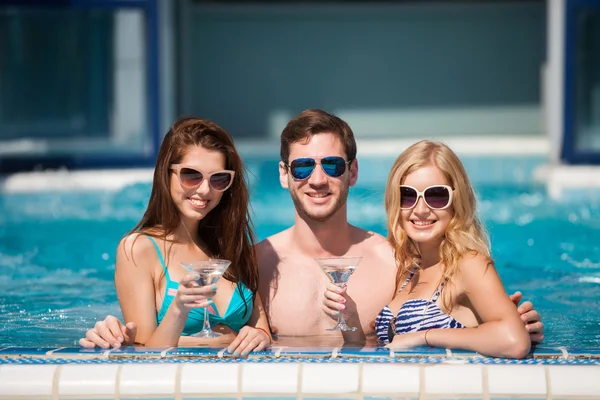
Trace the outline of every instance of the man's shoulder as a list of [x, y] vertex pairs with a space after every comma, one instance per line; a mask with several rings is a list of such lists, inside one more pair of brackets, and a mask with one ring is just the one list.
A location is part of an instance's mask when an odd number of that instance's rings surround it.
[[361, 246], [370, 247], [374, 247], [384, 249], [391, 249], [391, 246], [387, 238], [376, 232], [353, 226], [354, 230], [355, 230], [354, 235], [359, 241]]
[[291, 227], [287, 229], [270, 236], [259, 242], [256, 246], [257, 253], [259, 254], [259, 258], [261, 253], [273, 251], [271, 250], [276, 249], [280, 249], [289, 241], [290, 231]]
[[355, 227], [357, 230], [357, 236], [362, 239], [357, 246], [361, 253], [366, 257], [374, 259], [379, 259], [384, 264], [394, 266], [395, 262], [393, 249], [386, 237], [383, 236], [373, 231]]
[[277, 264], [277, 260], [279, 259], [279, 255], [288, 247], [290, 234], [290, 229], [287, 229], [276, 234], [269, 236], [257, 244], [256, 245], [256, 252], [260, 269], [270, 268]]

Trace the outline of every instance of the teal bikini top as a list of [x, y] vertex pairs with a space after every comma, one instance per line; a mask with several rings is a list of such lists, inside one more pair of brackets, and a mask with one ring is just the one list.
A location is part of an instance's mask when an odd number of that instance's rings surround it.
[[[228, 307], [224, 315], [220, 315], [216, 307], [212, 306], [205, 308], [192, 309], [189, 314], [181, 336], [188, 336], [194, 334], [202, 330], [203, 326], [205, 309], [208, 309], [209, 315], [209, 321], [211, 325], [223, 324], [228, 326], [235, 331], [239, 331], [248, 321], [251, 315], [253, 306], [253, 292], [245, 286], [242, 282], [238, 282], [238, 286], [234, 291]], [[158, 324], [160, 324], [173, 300], [178, 288], [179, 283], [171, 280], [168, 271], [167, 267], [158, 245], [152, 236], [148, 236], [156, 250], [164, 271], [166, 279], [165, 293], [162, 305], [157, 317]]]

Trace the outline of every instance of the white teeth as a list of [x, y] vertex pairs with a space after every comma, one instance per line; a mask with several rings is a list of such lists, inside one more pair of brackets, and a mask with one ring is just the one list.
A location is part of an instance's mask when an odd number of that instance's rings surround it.
[[415, 221], [417, 220], [411, 222], [416, 225], [423, 226], [431, 225], [436, 221]]
[[202, 201], [197, 199], [190, 199], [190, 202], [195, 205], [198, 206], [204, 206], [208, 203], [206, 201]]
[[318, 198], [322, 198], [328, 196], [328, 193], [313, 193], [308, 195], [311, 197]]

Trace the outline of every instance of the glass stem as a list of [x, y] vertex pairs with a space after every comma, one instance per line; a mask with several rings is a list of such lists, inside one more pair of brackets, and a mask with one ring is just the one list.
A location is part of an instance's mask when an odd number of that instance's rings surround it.
[[208, 305], [204, 310], [204, 316], [203, 331], [210, 331], [211, 329], [208, 316]]
[[342, 311], [340, 311], [338, 321], [338, 326], [341, 326], [346, 325], [346, 324]]
[[[338, 326], [342, 326], [346, 325], [346, 323], [343, 314], [342, 310], [340, 310], [339, 313], [338, 322]], [[346, 285], [342, 284], [342, 285], [338, 287], [342, 288], [342, 289], [346, 287]]]

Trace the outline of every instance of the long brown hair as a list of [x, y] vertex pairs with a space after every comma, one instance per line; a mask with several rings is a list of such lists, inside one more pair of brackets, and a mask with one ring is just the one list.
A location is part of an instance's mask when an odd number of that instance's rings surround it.
[[[432, 165], [437, 167], [444, 175], [450, 186], [454, 189], [452, 206], [454, 211], [439, 250], [441, 262], [444, 266], [443, 275], [440, 282], [445, 281], [451, 281], [457, 271], [460, 258], [470, 253], [480, 254], [488, 259], [488, 265], [493, 265], [490, 253], [487, 233], [476, 213], [476, 197], [463, 165], [457, 155], [444, 143], [423, 140], [414, 144], [404, 151], [396, 160], [391, 169], [386, 187], [385, 200], [385, 206], [387, 217], [388, 239], [393, 248], [398, 266], [396, 281], [397, 288], [402, 277], [408, 274], [420, 257], [418, 248], [401, 227], [401, 205], [400, 186], [408, 175], [420, 168]], [[444, 290], [442, 294], [442, 306], [449, 312], [452, 308], [452, 297], [449, 291]]]
[[[199, 118], [184, 118], [175, 122], [164, 138], [159, 150], [153, 178], [153, 184], [148, 206], [141, 220], [129, 233], [140, 232], [165, 239], [180, 225], [181, 217], [170, 193], [170, 184], [171, 164], [179, 163], [184, 156], [184, 150], [190, 146], [201, 146], [208, 150], [217, 151], [225, 156], [226, 164], [225, 169], [235, 171], [235, 178], [230, 188], [224, 192], [219, 204], [201, 221], [198, 227], [198, 235], [208, 248], [210, 257], [230, 260], [231, 264], [223, 277], [233, 282], [242, 282], [255, 294], [258, 287], [258, 267], [254, 248], [255, 240], [249, 212], [249, 193], [244, 165], [229, 133], [213, 122]], [[238, 285], [241, 294], [242, 288]]]

